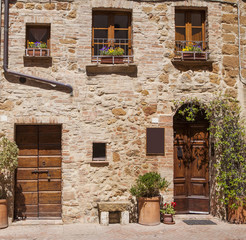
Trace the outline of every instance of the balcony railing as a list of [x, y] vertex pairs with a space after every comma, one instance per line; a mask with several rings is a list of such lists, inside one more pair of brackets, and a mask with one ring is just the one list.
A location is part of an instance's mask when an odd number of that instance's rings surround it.
[[28, 48], [25, 50], [25, 54], [26, 56], [35, 57], [39, 57], [50, 56], [50, 49], [44, 48]]
[[186, 60], [208, 60], [210, 52], [209, 53], [208, 42], [206, 41], [175, 41], [175, 59]]
[[[132, 39], [121, 39], [123, 38], [118, 39], [100, 38], [94, 38], [92, 44], [92, 62], [97, 62], [97, 64], [100, 62], [102, 62], [102, 58], [107, 58], [111, 56], [112, 55], [100, 55], [100, 49], [105, 48], [103, 47], [110, 48], [114, 48], [112, 49], [119, 47], [123, 49], [124, 49], [124, 54], [120, 56], [112, 56], [112, 64], [119, 63], [132, 63], [133, 61], [132, 48]], [[116, 59], [121, 57], [122, 61], [123, 62], [120, 62]]]

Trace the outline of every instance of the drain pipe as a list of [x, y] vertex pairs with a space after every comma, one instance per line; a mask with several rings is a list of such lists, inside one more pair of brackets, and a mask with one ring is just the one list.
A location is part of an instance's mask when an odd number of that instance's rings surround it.
[[59, 86], [66, 89], [71, 95], [72, 97], [73, 93], [73, 88], [72, 86], [68, 84], [64, 84], [56, 81], [49, 80], [42, 78], [29, 75], [9, 70], [8, 67], [8, 48], [9, 32], [8, 34], [9, 26], [9, 2], [8, 0], [4, 0], [5, 5], [4, 8], [4, 47], [3, 66], [4, 72], [8, 74], [13, 75], [20, 78], [19, 79], [20, 83], [24, 84], [28, 80], [26, 79], [31, 80], [48, 84], [53, 87]]

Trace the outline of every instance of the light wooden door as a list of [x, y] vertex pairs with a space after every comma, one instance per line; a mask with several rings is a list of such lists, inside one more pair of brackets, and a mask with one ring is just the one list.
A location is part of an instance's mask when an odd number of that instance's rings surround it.
[[19, 148], [18, 168], [16, 174], [15, 201], [15, 218], [46, 218], [61, 217], [61, 158], [62, 160], [61, 151], [61, 125], [16, 125], [16, 142]]
[[174, 128], [174, 199], [177, 203], [176, 209], [178, 213], [209, 213], [209, 162], [208, 133], [208, 123], [192, 123], [194, 124], [186, 123], [175, 123]]

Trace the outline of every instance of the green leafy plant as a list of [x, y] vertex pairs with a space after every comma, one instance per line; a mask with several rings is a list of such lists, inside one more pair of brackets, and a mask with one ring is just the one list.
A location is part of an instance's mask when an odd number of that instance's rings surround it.
[[9, 174], [13, 172], [16, 168], [18, 164], [18, 148], [15, 142], [12, 142], [9, 140], [4, 136], [0, 139], [0, 179], [1, 183], [0, 194], [0, 199], [4, 194], [4, 185], [8, 183]]
[[246, 153], [245, 130], [245, 125], [240, 116], [240, 107], [234, 98], [227, 96], [218, 95], [210, 101], [207, 102], [196, 99], [188, 99], [178, 102], [174, 102], [175, 106], [185, 106], [177, 112], [188, 121], [195, 121], [202, 109], [205, 113], [205, 117], [209, 120], [210, 124], [209, 130], [215, 142], [216, 164], [214, 165], [216, 172], [217, 192], [219, 196], [219, 200], [227, 207], [230, 201], [233, 202], [232, 207], [236, 207], [242, 203], [243, 199], [246, 195]]
[[174, 215], [176, 212], [174, 209], [176, 205], [176, 202], [173, 202], [169, 203], [165, 203], [161, 209], [160, 210], [161, 213], [166, 214], [170, 214]]
[[137, 178], [136, 183], [135, 185], [131, 187], [130, 191], [133, 196], [140, 197], [155, 197], [160, 195], [160, 190], [165, 190], [169, 185], [168, 181], [164, 178], [161, 177], [160, 174], [159, 174], [155, 172], [150, 172], [143, 175], [139, 175], [138, 180]]

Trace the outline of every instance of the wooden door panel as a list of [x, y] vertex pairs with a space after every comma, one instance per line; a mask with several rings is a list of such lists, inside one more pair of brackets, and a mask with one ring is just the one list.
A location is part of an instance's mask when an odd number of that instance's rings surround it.
[[18, 146], [19, 150], [19, 154], [20, 156], [23, 155], [27, 156], [30, 155], [37, 155], [38, 153], [38, 130], [37, 126], [21, 126], [17, 125], [16, 128], [16, 142]]
[[17, 169], [17, 179], [20, 180], [33, 180], [38, 179], [38, 174], [34, 173], [33, 172], [38, 169]]
[[60, 155], [59, 157], [54, 156], [56, 157], [51, 156], [53, 157], [48, 157], [40, 156], [39, 159], [39, 167], [60, 167], [61, 165], [61, 159]]
[[17, 190], [18, 188], [18, 193], [25, 192], [36, 192], [38, 189], [38, 182], [36, 181], [24, 181], [18, 180], [16, 186]]
[[24, 192], [20, 193], [17, 197], [16, 195], [16, 199], [18, 203], [18, 205], [37, 205], [38, 203], [38, 196], [37, 192]]
[[49, 172], [50, 176], [50, 179], [60, 179], [61, 177], [61, 169], [57, 169], [39, 168], [39, 171], [44, 171], [48, 170], [48, 172], [48, 173], [44, 173], [41, 172], [37, 175], [39, 175], [39, 179], [48, 179], [48, 175]]
[[44, 180], [40, 180], [39, 183], [39, 191], [61, 191], [61, 181], [59, 180], [53, 180], [51, 179], [50, 181]]
[[45, 204], [40, 204], [39, 207], [40, 212], [61, 212], [61, 204], [47, 204], [43, 205]]
[[[62, 162], [61, 153], [61, 125], [47, 125], [37, 126], [16, 126], [16, 139], [17, 144], [20, 149], [20, 152], [18, 160], [18, 167], [16, 175], [15, 216], [19, 218], [42, 217], [61, 217], [61, 160]], [[50, 172], [41, 172], [47, 170]]]
[[22, 156], [18, 157], [18, 168], [23, 168], [27, 167], [30, 168], [34, 168], [38, 167], [38, 158], [34, 156], [35, 157], [31, 156], [33, 157], [25, 157]]
[[39, 195], [39, 203], [42, 204], [61, 204], [61, 193], [59, 192], [40, 192]]
[[[177, 213], [194, 212], [209, 212], [209, 179], [208, 170], [209, 164], [208, 141], [208, 130], [207, 132], [208, 124], [187, 123], [181, 122], [183, 123], [175, 123], [174, 126], [175, 137], [174, 140], [174, 199], [177, 203]], [[182, 157], [178, 156], [178, 147], [182, 150]]]
[[191, 198], [193, 197], [189, 198], [188, 202], [189, 206], [189, 211], [194, 212], [200, 212], [209, 213], [209, 198]]

